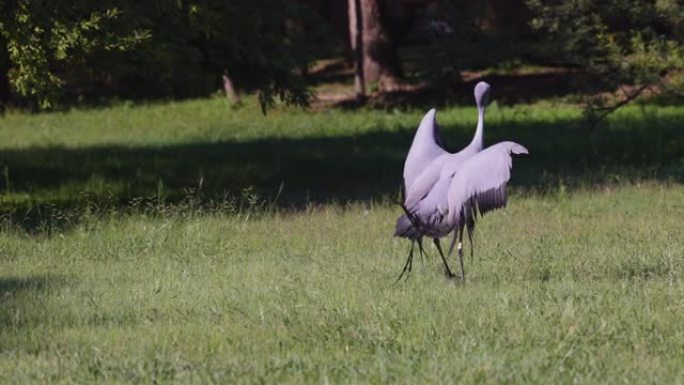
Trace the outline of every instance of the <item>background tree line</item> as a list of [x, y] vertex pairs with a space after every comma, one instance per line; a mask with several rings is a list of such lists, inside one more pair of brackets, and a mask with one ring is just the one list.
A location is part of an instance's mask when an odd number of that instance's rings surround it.
[[[99, 103], [117, 99], [185, 98], [206, 95], [219, 89], [221, 75], [227, 75], [239, 90], [258, 91], [259, 100], [266, 109], [278, 100], [304, 106], [311, 100], [310, 67], [318, 58], [344, 56], [356, 69], [357, 94], [362, 98], [371, 90], [392, 92], [408, 81], [444, 84], [444, 79], [457, 79], [461, 71], [541, 65], [561, 68], [576, 74], [576, 91], [585, 93], [596, 118], [645, 92], [665, 92], [678, 96], [682, 89], [684, 6], [677, 0], [613, 0], [598, 2], [586, 0], [484, 0], [477, 3], [463, 0], [349, 0], [345, 2], [329, 0], [197, 0], [113, 1], [0, 0], [0, 102], [30, 109], [55, 108], [76, 103]], [[621, 87], [625, 90], [618, 99], [601, 96], [600, 90], [613, 91]]]
[[278, 96], [292, 103], [305, 103], [309, 92], [301, 73], [326, 44], [325, 24], [310, 7], [300, 3], [281, 0], [235, 1], [195, 0], [160, 0], [139, 2], [131, 0], [77, 1], [34, 0], [0, 0], [1, 74], [0, 96], [4, 103], [17, 103], [31, 107], [48, 108], [82, 99], [97, 101], [115, 98], [131, 99], [199, 96], [215, 91], [222, 73], [230, 73], [240, 88], [260, 90], [264, 103]]

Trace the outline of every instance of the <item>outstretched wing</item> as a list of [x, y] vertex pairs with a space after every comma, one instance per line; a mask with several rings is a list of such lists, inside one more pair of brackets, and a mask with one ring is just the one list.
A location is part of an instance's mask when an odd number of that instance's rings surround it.
[[500, 142], [483, 150], [463, 163], [454, 176], [449, 187], [448, 196], [448, 208], [452, 223], [457, 224], [474, 215], [477, 210], [482, 214], [505, 206], [507, 201], [506, 184], [510, 178], [510, 172], [512, 165], [512, 154], [528, 154], [528, 150], [522, 145], [512, 142]]
[[407, 193], [410, 186], [414, 183], [429, 164], [438, 157], [448, 153], [441, 147], [441, 140], [439, 137], [439, 128], [435, 119], [436, 113], [436, 109], [431, 109], [423, 117], [414, 137], [413, 141], [406, 158], [403, 171], [404, 187]]

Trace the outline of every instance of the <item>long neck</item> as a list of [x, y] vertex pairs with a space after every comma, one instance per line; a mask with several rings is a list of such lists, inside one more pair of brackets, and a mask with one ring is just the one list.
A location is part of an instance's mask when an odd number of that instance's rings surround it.
[[478, 108], [478, 119], [476, 131], [474, 136], [469, 146], [476, 148], [479, 152], [483, 147], [483, 131], [485, 111], [485, 107], [480, 105]]

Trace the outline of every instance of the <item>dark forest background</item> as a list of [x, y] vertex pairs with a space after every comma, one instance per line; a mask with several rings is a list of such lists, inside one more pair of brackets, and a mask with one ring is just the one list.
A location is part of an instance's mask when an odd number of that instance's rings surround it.
[[349, 74], [341, 80], [354, 85], [354, 102], [362, 104], [388, 95], [457, 87], [473, 71], [523, 72], [541, 68], [567, 77], [562, 86], [578, 94], [598, 117], [641, 95], [665, 94], [677, 98], [682, 92], [684, 6], [677, 0], [612, 0], [599, 2], [580, 0], [486, 0], [480, 1], [450, 0], [344, 0], [197, 0], [113, 1], [0, 0], [0, 102], [2, 106], [35, 111], [124, 100], [177, 99], [209, 95], [223, 89], [236, 101], [240, 94], [256, 92], [264, 110], [279, 102], [308, 106], [323, 75]]

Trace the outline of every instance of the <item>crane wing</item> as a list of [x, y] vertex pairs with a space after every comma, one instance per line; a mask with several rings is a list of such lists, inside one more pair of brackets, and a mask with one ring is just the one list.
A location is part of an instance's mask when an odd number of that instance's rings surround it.
[[421, 200], [427, 196], [438, 181], [444, 164], [447, 159], [448, 155], [442, 155], [435, 159], [425, 167], [412, 184], [406, 186], [404, 201], [405, 207], [410, 208], [417, 204]]
[[441, 139], [439, 135], [439, 127], [435, 121], [436, 109], [431, 109], [423, 117], [414, 137], [413, 141], [406, 158], [403, 173], [403, 190], [406, 192], [426, 168], [438, 157], [448, 153], [443, 149]]
[[482, 214], [505, 206], [507, 201], [506, 184], [510, 178], [510, 172], [512, 165], [511, 154], [528, 154], [528, 150], [522, 145], [512, 142], [500, 142], [483, 150], [469, 159], [461, 165], [452, 178], [447, 197], [450, 220], [453, 224], [461, 224], [463, 220], [475, 215], [477, 210]]
[[414, 205], [409, 208], [405, 207], [406, 215], [402, 215], [397, 221], [395, 229], [395, 236], [399, 236], [412, 239], [416, 239], [424, 234], [427, 234], [433, 237], [439, 237], [448, 233], [451, 229], [448, 219], [447, 203], [446, 196], [453, 176], [447, 176], [437, 181], [427, 195]]

